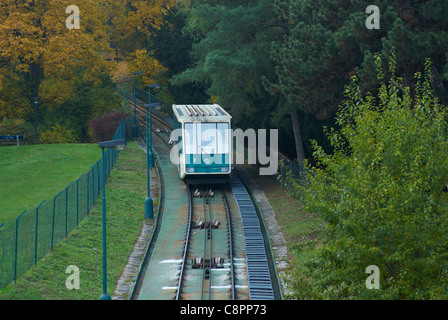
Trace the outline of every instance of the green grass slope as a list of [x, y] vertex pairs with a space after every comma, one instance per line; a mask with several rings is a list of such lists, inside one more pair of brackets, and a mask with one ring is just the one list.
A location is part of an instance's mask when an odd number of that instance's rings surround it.
[[[102, 292], [102, 197], [100, 196], [90, 214], [80, 224], [78, 229], [76, 229], [60, 242], [19, 279], [4, 288], [0, 288], [0, 301], [5, 300], [98, 300]], [[106, 184], [107, 218], [107, 253], [108, 293], [112, 296], [118, 279], [126, 265], [129, 256], [140, 234], [144, 213], [144, 202], [146, 195], [146, 160], [145, 153], [140, 150], [135, 142], [129, 142], [127, 148], [121, 152], [116, 164]], [[65, 284], [71, 273], [66, 273], [67, 267], [73, 265], [79, 268], [80, 289], [70, 289]], [[158, 208], [158, 186], [155, 182], [156, 190], [151, 190], [154, 201], [154, 207]], [[151, 169], [152, 184], [156, 175], [155, 169]]]
[[92, 166], [101, 158], [101, 152], [96, 144], [55, 144], [49, 145], [10, 146], [0, 148], [0, 224], [16, 218], [25, 210], [30, 210], [36, 207], [44, 200], [49, 201], [72, 182], [77, 180], [81, 175], [89, 171]]

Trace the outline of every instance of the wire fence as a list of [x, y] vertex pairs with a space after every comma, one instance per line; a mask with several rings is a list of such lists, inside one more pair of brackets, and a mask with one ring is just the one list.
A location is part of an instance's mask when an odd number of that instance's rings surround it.
[[[106, 175], [109, 176], [120, 152], [114, 148], [108, 148], [105, 152], [104, 158], [95, 163], [91, 170], [63, 190], [50, 201], [42, 203], [34, 209], [23, 213], [14, 220], [0, 225], [0, 288], [4, 287], [22, 275], [39, 260], [61, 240], [67, 236], [87, 216], [97, 200], [102, 189], [102, 167], [106, 165]], [[122, 119], [117, 129], [113, 139], [126, 139], [126, 121]]]
[[304, 167], [299, 163], [291, 160], [285, 157], [279, 157], [279, 164], [278, 169], [276, 175], [277, 179], [283, 188], [290, 192], [294, 191], [294, 186], [297, 184], [301, 184], [303, 185], [306, 181], [306, 173]]

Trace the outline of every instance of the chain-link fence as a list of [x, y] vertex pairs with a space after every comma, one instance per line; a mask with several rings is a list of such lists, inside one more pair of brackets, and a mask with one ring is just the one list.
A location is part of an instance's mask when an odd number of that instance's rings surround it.
[[[108, 148], [105, 152], [104, 159], [99, 160], [89, 171], [63, 190], [50, 201], [41, 203], [38, 207], [30, 211], [22, 213], [19, 217], [12, 221], [0, 225], [0, 288], [6, 286], [24, 273], [58, 243], [62, 239], [66, 237], [90, 212], [102, 189], [102, 169], [105, 164], [107, 178], [113, 168], [119, 153], [115, 148]], [[124, 118], [120, 123], [113, 139], [126, 139], [126, 122]]]
[[310, 169], [297, 162], [291, 160], [284, 156], [279, 154], [279, 166], [276, 175], [278, 181], [283, 189], [295, 198], [304, 203], [305, 199], [303, 193], [299, 191], [301, 186], [307, 188], [309, 187], [309, 179], [314, 176], [314, 172]]
[[279, 156], [279, 164], [276, 176], [283, 188], [291, 192], [293, 188], [293, 181], [300, 184], [304, 183], [305, 179], [305, 174], [304, 167], [299, 163], [291, 160], [283, 156]]

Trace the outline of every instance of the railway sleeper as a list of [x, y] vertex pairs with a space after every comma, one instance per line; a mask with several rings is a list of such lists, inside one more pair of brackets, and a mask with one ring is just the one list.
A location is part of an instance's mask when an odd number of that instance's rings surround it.
[[207, 270], [211, 268], [223, 268], [224, 266], [224, 259], [220, 257], [217, 257], [210, 260], [211, 259], [205, 259], [205, 262], [203, 257], [198, 258], [192, 259], [192, 268], [195, 269], [199, 269], [206, 268]]

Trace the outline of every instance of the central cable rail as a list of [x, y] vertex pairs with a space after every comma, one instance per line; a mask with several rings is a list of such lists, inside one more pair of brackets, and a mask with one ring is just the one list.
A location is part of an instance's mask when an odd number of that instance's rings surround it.
[[[203, 196], [204, 219], [205, 226], [204, 231], [204, 245], [202, 266], [203, 268], [202, 286], [201, 295], [201, 300], [203, 300], [205, 291], [205, 285], [208, 279], [208, 300], [212, 299], [211, 298], [211, 274], [213, 254], [212, 253], [212, 236], [210, 203], [208, 199], [208, 195], [204, 197]], [[208, 260], [207, 257], [207, 245], [209, 246], [208, 255]], [[208, 212], [208, 217], [209, 223], [207, 223], [207, 210]], [[208, 266], [207, 263], [207, 259], [209, 262]]]

